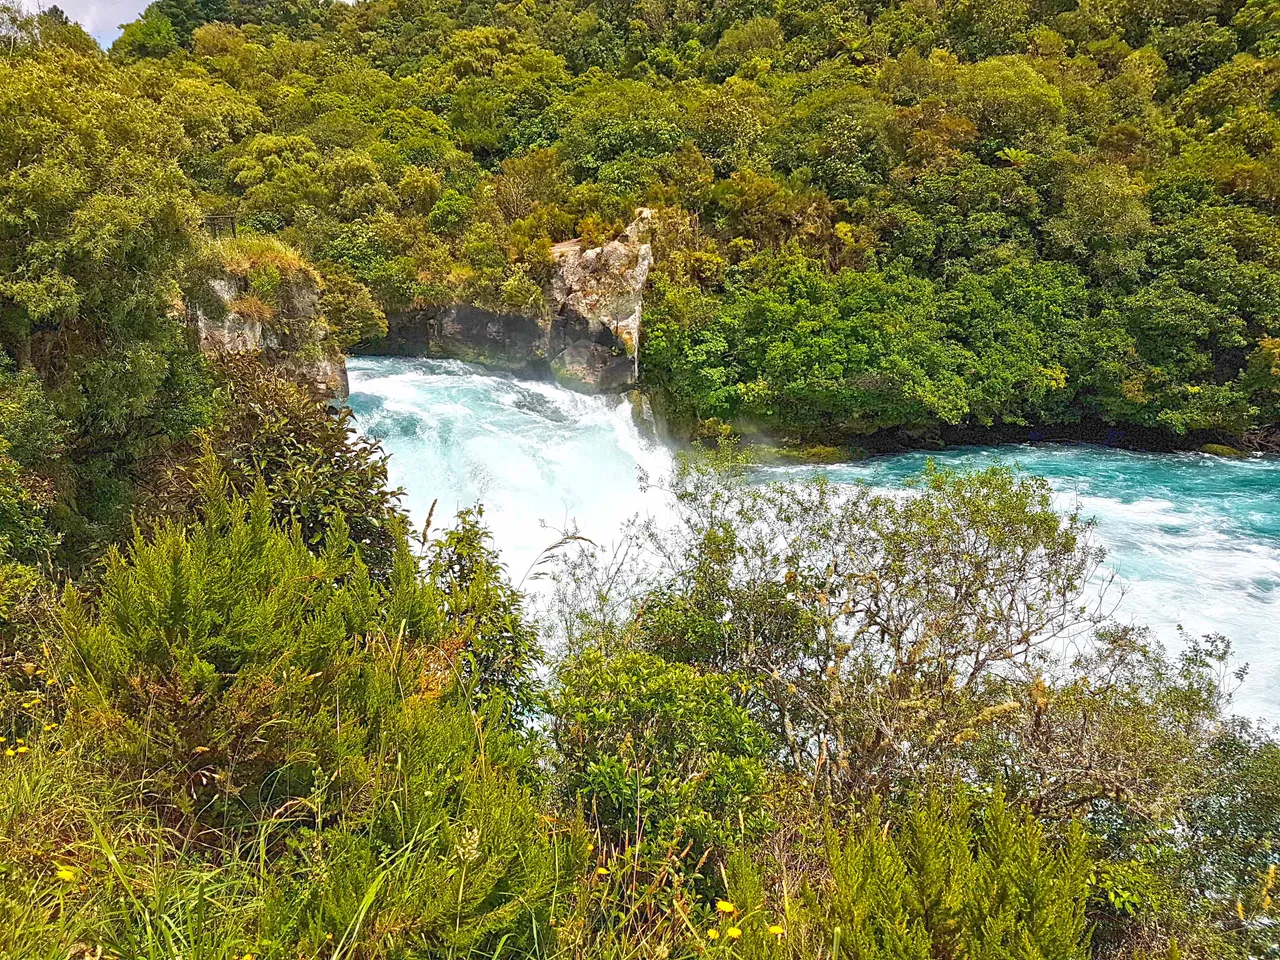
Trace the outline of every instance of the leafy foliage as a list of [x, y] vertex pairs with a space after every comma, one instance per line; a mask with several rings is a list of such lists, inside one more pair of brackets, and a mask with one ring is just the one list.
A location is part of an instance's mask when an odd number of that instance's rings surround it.
[[860, 960], [876, 958], [928, 958], [956, 955], [997, 958], [1009, 956], [1079, 958], [1088, 957], [1088, 923], [1084, 914], [1089, 880], [1086, 840], [1079, 829], [1070, 830], [1057, 849], [1034, 820], [1009, 809], [1001, 796], [977, 811], [962, 800], [947, 802], [936, 795], [907, 809], [902, 825], [891, 832], [875, 811], [855, 833], [831, 851], [833, 895], [818, 911], [834, 942], [841, 930], [841, 949]]
[[1044, 482], [998, 470], [963, 476], [931, 471], [922, 478], [920, 495], [900, 502], [862, 490], [844, 498], [821, 482], [760, 486], [694, 462], [676, 476], [672, 491], [680, 509], [674, 527], [650, 533], [652, 548], [670, 564], [643, 579], [642, 599], [628, 601], [634, 641], [673, 660], [695, 663], [738, 676], [744, 684], [742, 696], [795, 770], [816, 770], [817, 783], [836, 796], [869, 789], [890, 790], [898, 780], [914, 780], [936, 764], [963, 763], [963, 744], [991, 728], [1007, 730], [1009, 715], [1018, 711], [1017, 692], [1049, 670], [1055, 645], [1085, 635], [1100, 619], [1082, 605], [1082, 593], [1101, 555], [1087, 540], [1088, 528], [1076, 516], [1062, 520], [1052, 509]]
[[51, 44], [21, 43], [32, 38], [19, 33], [0, 63], [0, 164], [5, 172], [0, 194], [0, 349], [22, 369], [30, 411], [17, 417], [59, 418], [73, 430], [75, 442], [67, 452], [74, 468], [61, 477], [63, 501], [79, 506], [58, 515], [63, 529], [74, 533], [77, 549], [113, 533], [127, 516], [133, 470], [141, 458], [152, 456], [203, 423], [208, 415], [208, 382], [201, 363], [188, 349], [180, 321], [172, 313], [177, 273], [192, 244], [197, 210], [190, 182], [178, 164], [186, 145], [181, 126], [98, 53]]
[[[147, 771], [161, 797], [195, 814], [220, 819], [237, 807], [251, 814], [311, 790], [317, 770], [333, 770], [345, 749], [369, 735], [362, 721], [378, 715], [384, 693], [365, 665], [388, 624], [378, 607], [394, 605], [401, 618], [393, 626], [410, 649], [428, 648], [439, 621], [426, 591], [415, 581], [413, 560], [405, 554], [390, 593], [375, 587], [338, 521], [317, 557], [298, 536], [271, 527], [266, 488], [259, 487], [251, 504], [215, 489], [206, 492], [204, 520], [188, 531], [171, 521], [162, 523], [149, 539], [139, 532], [128, 553], [109, 556], [99, 613], [72, 594], [63, 615], [71, 655], [67, 669], [80, 691], [79, 720], [104, 741], [104, 753], [126, 765]], [[348, 740], [334, 738], [338, 698], [346, 702]]]
[[[248, 354], [222, 356], [216, 363], [224, 385], [223, 414], [207, 432], [207, 441], [235, 490], [247, 497], [259, 482], [264, 484], [276, 521], [297, 521], [303, 541], [319, 550], [339, 514], [351, 540], [360, 549], [363, 561], [376, 576], [385, 577], [393, 566], [401, 526], [406, 522], [397, 505], [398, 492], [387, 489], [386, 465], [377, 445], [354, 435], [348, 410], [331, 415], [325, 404], [283, 372]], [[167, 499], [170, 509], [181, 500], [175, 495]]]
[[580, 801], [600, 835], [615, 849], [638, 846], [658, 860], [673, 852], [695, 863], [711, 850], [758, 839], [769, 823], [752, 809], [765, 790], [766, 737], [747, 712], [733, 702], [727, 680], [644, 653], [607, 657], [598, 651], [586, 651], [562, 663], [549, 708], [556, 720], [552, 732], [566, 795]]
[[[536, 669], [540, 639], [474, 508], [414, 556], [379, 454], [286, 377], [242, 356], [206, 368], [182, 328], [211, 269], [234, 285], [233, 306], [296, 360], [383, 336], [389, 316], [459, 301], [541, 317], [557, 242], [605, 243], [647, 205], [657, 259], [641, 351], [642, 376], [672, 418], [707, 436], [751, 430], [834, 443], [883, 430], [914, 444], [948, 428], [1099, 422], [1275, 444], [1280, 391], [1277, 11], [1274, 2], [919, 3], [439, 4], [424, 0], [157, 0], [105, 55], [60, 11], [0, 11], [0, 444], [0, 953], [17, 956], [362, 957], [1255, 957], [1275, 952], [1276, 755], [1269, 733], [1228, 717], [1228, 644], [1209, 636], [1168, 658], [1140, 628], [1110, 624], [1085, 590], [1100, 557], [1078, 515], [1055, 515], [1043, 483], [1005, 473], [927, 474], [905, 501], [808, 485], [778, 488], [693, 468], [672, 479], [673, 522], [638, 526], [613, 558], [578, 555], [555, 581], [564, 649], [544, 701]], [[157, 481], [201, 445], [211, 453], [184, 489]], [[200, 216], [233, 215], [231, 242], [202, 238]], [[134, 537], [92, 566], [139, 506]], [[51, 611], [45, 574], [74, 581]]]
[[[255, 815], [313, 790], [326, 777], [342, 778], [344, 756], [363, 754], [391, 709], [405, 698], [440, 692], [461, 658], [487, 652], [482, 640], [489, 626], [455, 598], [491, 587], [487, 555], [472, 556], [470, 569], [452, 565], [453, 578], [441, 584], [423, 575], [399, 526], [385, 584], [375, 582], [350, 537], [343, 512], [336, 510], [320, 544], [307, 544], [297, 526], [274, 526], [266, 486], [257, 485], [250, 501], [235, 496], [210, 460], [201, 479], [200, 520], [188, 528], [166, 519], [150, 535], [139, 531], [126, 553], [109, 553], [99, 603], [91, 607], [70, 593], [62, 615], [77, 722], [97, 739], [105, 756], [146, 775], [161, 799], [205, 820]], [[482, 700], [527, 681], [528, 664], [507, 659], [470, 678], [469, 687]], [[519, 629], [517, 608], [507, 607], [499, 629]]]
[[[1101, 555], [1078, 516], [1054, 512], [1045, 482], [996, 469], [962, 476], [928, 470], [910, 497], [895, 499], [860, 490], [841, 494], [819, 480], [766, 484], [746, 472], [736, 451], [723, 449], [709, 460], [688, 461], [669, 483], [676, 510], [667, 524], [639, 523], [612, 553], [590, 546], [563, 561], [554, 620], [573, 659], [586, 656], [589, 695], [555, 707], [560, 750], [572, 759], [593, 743], [588, 731], [618, 716], [610, 692], [616, 685], [644, 704], [647, 690], [625, 675], [635, 657], [650, 674], [719, 679], [741, 717], [766, 738], [766, 755], [789, 788], [768, 809], [786, 838], [772, 849], [806, 878], [815, 854], [804, 843], [809, 811], [898, 810], [915, 802], [912, 794], [966, 784], [1001, 793], [1057, 842], [1084, 828], [1097, 846], [1071, 854], [1070, 880], [1088, 860], [1090, 915], [1101, 957], [1171, 949], [1171, 938], [1212, 951], [1244, 950], [1255, 931], [1266, 940], [1270, 861], [1256, 839], [1277, 835], [1264, 810], [1269, 789], [1244, 770], [1270, 765], [1267, 735], [1222, 723], [1229, 696], [1228, 645], [1221, 637], [1185, 638], [1183, 654], [1171, 659], [1141, 629], [1107, 622], [1107, 603], [1090, 586]], [[987, 881], [961, 879], [955, 890], [915, 894], [903, 874], [918, 849], [950, 849], [935, 833], [904, 841], [905, 868], [877, 838], [879, 821], [863, 836], [849, 876], [861, 915], [831, 921], [823, 933], [868, 956], [950, 954], [963, 923], [971, 923], [966, 951], [1009, 950], [1003, 934], [979, 922], [997, 906], [974, 906]], [[624, 763], [663, 731], [682, 732], [679, 694], [667, 693], [646, 711], [651, 728], [632, 717], [605, 742], [623, 743], [619, 773], [611, 758], [585, 779], [578, 759], [567, 770], [603, 810], [599, 793], [649, 783]], [[1042, 946], [1046, 956], [1086, 954], [1082, 901], [1077, 900]], [[940, 829], [947, 816], [932, 808], [910, 829]], [[966, 877], [970, 866], [930, 864], [939, 877]], [[1247, 922], [1232, 920], [1222, 908], [1239, 900]], [[1027, 894], [1033, 903], [1069, 901], [1045, 892]], [[1256, 851], [1248, 867], [1229, 850]], [[666, 801], [655, 787], [650, 806]]]
[[1135, 424], [1171, 433], [1240, 433], [1275, 422], [1269, 388], [1250, 361], [1277, 334], [1273, 294], [1280, 273], [1274, 217], [1274, 36], [1263, 3], [1232, 10], [1118, 3], [1084, 11], [1018, 2], [884, 8], [880, 5], [723, 8], [699, 3], [678, 13], [562, 0], [532, 8], [459, 9], [436, 4], [274, 5], [158, 1], [123, 34], [109, 64], [48, 26], [26, 34], [10, 68], [42, 80], [45, 100], [75, 94], [74, 63], [158, 118], [124, 156], [159, 155], [187, 173], [166, 195], [191, 197], [261, 233], [280, 233], [335, 282], [327, 304], [341, 342], [380, 335], [380, 314], [459, 300], [538, 313], [552, 244], [579, 236], [594, 244], [619, 231], [640, 203], [656, 209], [656, 223], [687, 225], [657, 238], [662, 295], [651, 306], [643, 375], [675, 416], [797, 435], [1087, 421]]

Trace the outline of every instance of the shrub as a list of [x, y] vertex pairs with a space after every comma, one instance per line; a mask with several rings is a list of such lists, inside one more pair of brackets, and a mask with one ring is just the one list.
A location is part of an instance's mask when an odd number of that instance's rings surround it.
[[8, 444], [8, 455], [26, 470], [48, 474], [54, 471], [65, 452], [68, 424], [57, 415], [54, 405], [31, 370], [15, 372], [7, 358], [0, 354], [0, 440]]
[[365, 285], [351, 278], [338, 274], [325, 277], [323, 293], [320, 298], [319, 307], [333, 337], [340, 347], [346, 348], [362, 341], [375, 340], [387, 336], [387, 323], [385, 314]]
[[535, 956], [555, 939], [549, 923], [556, 893], [580, 872], [586, 852], [586, 837], [574, 822], [558, 824], [546, 816], [541, 796], [523, 782], [535, 776], [528, 759], [502, 725], [500, 709], [470, 712], [464, 702], [413, 698], [394, 714], [377, 752], [395, 762], [372, 765], [364, 793], [373, 800], [370, 809], [329, 828], [305, 832], [281, 871], [283, 880], [264, 905], [265, 927], [285, 930], [307, 955], [323, 955], [329, 932], [340, 945], [372, 944], [380, 931], [392, 932], [396, 946], [389, 955], [466, 956], [472, 949], [482, 955]]
[[561, 664], [551, 702], [552, 730], [565, 794], [582, 802], [591, 823], [614, 849], [638, 845], [659, 859], [672, 852], [694, 864], [707, 853], [757, 837], [769, 823], [755, 808], [767, 785], [763, 761], [768, 744], [762, 729], [733, 700], [729, 680], [685, 665], [668, 663], [649, 653], [635, 652], [609, 658], [597, 651], [584, 651]]
[[1074, 825], [1059, 844], [1051, 842], [1031, 815], [1009, 808], [1000, 796], [981, 808], [961, 799], [945, 800], [937, 792], [901, 811], [896, 824], [873, 808], [845, 838], [832, 838], [830, 852], [831, 894], [809, 901], [827, 941], [841, 944], [832, 954], [858, 960], [928, 960], [938, 957], [969, 957], [975, 960], [1000, 960], [1011, 956], [1082, 960], [1089, 956], [1089, 933], [1085, 913], [1091, 870], [1083, 832]]
[[277, 958], [351, 956], [380, 960], [403, 956], [546, 956], [556, 942], [550, 912], [581, 869], [587, 843], [579, 826], [550, 820], [540, 795], [525, 784], [533, 775], [524, 742], [503, 727], [498, 709], [474, 713], [463, 698], [412, 696], [389, 713], [378, 738], [372, 738], [350, 791], [324, 780], [281, 816], [246, 826], [238, 844], [234, 832], [203, 831], [197, 843], [186, 842], [153, 811], [137, 803], [138, 782], [103, 771], [96, 742], [58, 742], [59, 731], [34, 734], [30, 753], [0, 761], [0, 826], [9, 840], [0, 848], [0, 956], [45, 960], [82, 956], [85, 943], [111, 957]]
[[9, 454], [11, 448], [8, 441], [0, 437], [0, 564], [7, 559], [32, 560], [53, 549], [58, 539], [45, 525], [43, 513], [48, 504], [31, 486], [31, 480]]
[[[484, 645], [487, 622], [449, 616], [453, 598], [492, 583], [492, 578], [466, 579], [475, 571], [462, 569], [446, 591], [424, 577], [403, 536], [398, 537], [384, 585], [375, 582], [350, 537], [342, 513], [335, 513], [320, 543], [307, 543], [297, 526], [274, 526], [268, 492], [262, 484], [244, 501], [208, 463], [201, 479], [200, 519], [187, 528], [168, 518], [149, 535], [139, 530], [126, 551], [109, 552], [97, 604], [70, 590], [61, 612], [67, 677], [74, 686], [67, 726], [79, 736], [99, 741], [102, 753], [116, 769], [146, 778], [149, 792], [186, 813], [210, 822], [256, 817], [312, 790], [328, 777], [340, 784], [356, 774], [386, 718], [405, 697], [440, 694], [458, 661]], [[484, 683], [505, 681], [501, 667], [473, 678], [479, 699], [489, 698]]]
[[914, 781], [939, 768], [963, 776], [965, 743], [1016, 709], [1011, 688], [1030, 683], [1054, 660], [1053, 638], [1077, 638], [1096, 622], [1080, 597], [1101, 554], [1089, 541], [1087, 523], [1054, 513], [1046, 483], [998, 469], [965, 476], [931, 471], [920, 480], [919, 495], [899, 501], [861, 488], [846, 495], [822, 482], [757, 485], [733, 474], [732, 462], [691, 463], [673, 479], [677, 518], [669, 530], [641, 532], [648, 548], [667, 562], [641, 576], [643, 601], [633, 605], [635, 632], [641, 644], [665, 658], [717, 669], [741, 680], [741, 702], [771, 735], [779, 755], [795, 772], [814, 771], [820, 789], [837, 800]]
[[440, 591], [444, 608], [458, 636], [464, 641], [466, 653], [457, 666], [459, 680], [481, 700], [497, 692], [512, 716], [526, 720], [532, 715], [539, 695], [533, 671], [540, 652], [537, 631], [524, 619], [521, 594], [505, 579], [505, 572], [490, 542], [490, 534], [482, 527], [483, 511], [480, 507], [460, 511], [455, 528], [446, 531], [428, 547], [427, 572], [432, 584]]
[[428, 217], [428, 224], [432, 230], [449, 235], [460, 233], [472, 212], [472, 201], [455, 190], [446, 188], [432, 207]]
[[248, 495], [259, 480], [265, 485], [276, 521], [297, 521], [306, 544], [319, 546], [337, 514], [345, 515], [349, 539], [360, 549], [363, 561], [377, 578], [387, 575], [396, 549], [397, 526], [406, 522], [397, 505], [399, 491], [387, 489], [386, 463], [377, 444], [359, 437], [350, 426], [350, 413], [345, 408], [334, 414], [304, 387], [250, 355], [228, 355], [215, 361], [224, 386], [222, 415], [206, 436], [232, 486], [242, 495]]

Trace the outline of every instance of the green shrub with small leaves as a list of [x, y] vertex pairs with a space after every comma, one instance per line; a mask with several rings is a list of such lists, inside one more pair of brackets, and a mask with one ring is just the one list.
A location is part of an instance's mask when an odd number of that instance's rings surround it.
[[[65, 679], [74, 686], [67, 726], [76, 736], [94, 739], [113, 768], [145, 779], [157, 799], [205, 822], [259, 816], [313, 790], [321, 781], [357, 776], [383, 723], [406, 697], [439, 693], [459, 671], [461, 663], [487, 648], [489, 629], [520, 630], [517, 606], [495, 625], [472, 615], [458, 600], [495, 584], [487, 555], [473, 557], [470, 568], [453, 562], [448, 584], [435, 583], [412, 554], [402, 527], [395, 529], [394, 552], [383, 582], [375, 580], [349, 533], [344, 514], [336, 511], [320, 542], [308, 542], [297, 524], [277, 525], [266, 486], [259, 482], [248, 501], [235, 494], [213, 461], [206, 460], [199, 481], [198, 519], [189, 526], [165, 518], [151, 531], [138, 530], [125, 550], [110, 550], [96, 600], [69, 589], [61, 614]], [[481, 701], [499, 695], [501, 685], [527, 683], [529, 664], [501, 661], [468, 679]]]
[[[377, 444], [356, 435], [346, 408], [334, 413], [306, 387], [252, 355], [224, 355], [216, 361], [223, 385], [223, 415], [206, 433], [207, 442], [235, 490], [247, 496], [260, 480], [265, 486], [277, 521], [297, 521], [304, 542], [319, 546], [337, 515], [343, 514], [349, 538], [360, 548], [364, 562], [379, 578], [388, 574], [396, 549], [397, 525], [406, 522], [398, 506], [399, 491], [388, 489], [385, 460]], [[168, 506], [180, 501], [184, 485], [180, 483]]]
[[758, 838], [770, 824], [758, 805], [767, 785], [765, 762], [768, 743], [765, 733], [734, 700], [731, 680], [639, 651], [610, 657], [598, 651], [584, 651], [562, 663], [551, 697], [552, 732], [564, 792], [581, 803], [589, 821], [615, 851], [636, 845], [659, 861], [671, 852], [693, 864], [706, 854]]
[[840, 940], [839, 955], [856, 960], [932, 960], [937, 957], [962, 956], [982, 960], [1003, 960], [1008, 957], [1083, 960], [1089, 956], [1089, 925], [1084, 914], [1089, 894], [1090, 861], [1083, 832], [1077, 823], [1058, 841], [1051, 840], [1031, 815], [1010, 807], [998, 795], [986, 805], [974, 805], [962, 798], [949, 800], [937, 793], [891, 816], [872, 809], [847, 836], [834, 840], [830, 852], [833, 889], [813, 904], [831, 941]]

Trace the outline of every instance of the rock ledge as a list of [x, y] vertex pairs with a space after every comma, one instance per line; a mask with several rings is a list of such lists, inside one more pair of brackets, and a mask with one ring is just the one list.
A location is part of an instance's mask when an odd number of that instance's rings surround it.
[[650, 242], [651, 212], [642, 208], [623, 236], [600, 247], [583, 249], [577, 240], [558, 244], [551, 250], [556, 266], [545, 294], [549, 308], [547, 315], [504, 314], [465, 304], [388, 315], [389, 337], [366, 347], [367, 352], [393, 355], [445, 357], [461, 359], [528, 376], [550, 376], [566, 387], [588, 393], [620, 393], [632, 388], [636, 381], [643, 294], [653, 260]]

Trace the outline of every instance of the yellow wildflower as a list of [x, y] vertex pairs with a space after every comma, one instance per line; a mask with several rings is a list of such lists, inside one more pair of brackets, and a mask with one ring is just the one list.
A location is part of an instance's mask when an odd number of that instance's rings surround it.
[[726, 937], [732, 940], [736, 940], [740, 938], [743, 932], [737, 927], [729, 927], [726, 931]]
[[51, 722], [44, 725], [43, 730], [45, 732], [49, 732], [55, 729], [59, 724]]
[[5, 756], [10, 758], [15, 756], [15, 751], [11, 748], [5, 749]]
[[601, 877], [609, 875], [610, 872], [608, 868], [601, 866], [596, 869], [596, 874]]
[[76, 872], [74, 868], [67, 866], [59, 866], [56, 872], [56, 876], [62, 881], [70, 883], [76, 881]]
[[774, 924], [769, 926], [767, 932], [771, 935], [779, 937], [783, 936], [785, 931], [782, 925]]
[[19, 746], [16, 751], [19, 754], [24, 754], [29, 752], [29, 747], [25, 746]]
[[719, 933], [716, 929], [712, 929], [707, 932], [707, 938], [710, 940], [715, 940], [719, 938]]
[[736, 906], [731, 902], [724, 900], [717, 900], [716, 907], [717, 912], [727, 915], [735, 913], [737, 910]]

